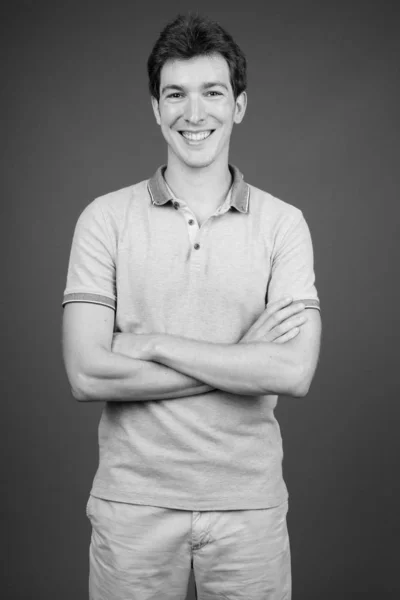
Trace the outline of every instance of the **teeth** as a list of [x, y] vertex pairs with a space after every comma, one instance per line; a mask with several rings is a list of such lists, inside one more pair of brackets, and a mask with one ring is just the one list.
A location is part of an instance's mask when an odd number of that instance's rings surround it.
[[188, 131], [183, 131], [181, 132], [182, 136], [189, 140], [194, 141], [200, 141], [205, 139], [211, 135], [211, 130], [208, 131], [198, 132], [196, 132], [196, 133]]

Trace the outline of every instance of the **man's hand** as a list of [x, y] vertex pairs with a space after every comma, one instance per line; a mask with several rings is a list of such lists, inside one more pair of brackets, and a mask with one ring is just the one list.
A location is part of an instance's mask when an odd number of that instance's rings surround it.
[[270, 304], [241, 339], [239, 343], [264, 342], [285, 343], [297, 336], [302, 325], [306, 322], [305, 305], [301, 303], [293, 303], [292, 298], [288, 297]]

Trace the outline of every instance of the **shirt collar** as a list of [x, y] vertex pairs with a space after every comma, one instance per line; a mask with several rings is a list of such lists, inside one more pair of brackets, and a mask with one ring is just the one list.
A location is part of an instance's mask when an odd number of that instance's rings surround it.
[[[230, 190], [230, 205], [243, 213], [249, 212], [249, 204], [250, 188], [248, 184], [244, 182], [242, 174], [236, 166], [229, 165], [233, 180]], [[148, 188], [152, 203], [159, 206], [165, 204], [169, 201], [175, 200], [172, 193], [164, 178], [163, 174], [165, 171], [166, 167], [165, 165], [158, 168], [156, 172], [148, 183]]]

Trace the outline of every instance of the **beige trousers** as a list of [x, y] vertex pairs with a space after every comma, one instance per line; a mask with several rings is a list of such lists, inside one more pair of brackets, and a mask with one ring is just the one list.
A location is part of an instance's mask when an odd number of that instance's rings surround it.
[[250, 510], [207, 511], [195, 512], [111, 501], [90, 496], [87, 506], [87, 515], [92, 525], [90, 551], [89, 600], [185, 600], [191, 568], [194, 572], [197, 600], [291, 600], [291, 578], [290, 549], [286, 521], [288, 502], [273, 508]]

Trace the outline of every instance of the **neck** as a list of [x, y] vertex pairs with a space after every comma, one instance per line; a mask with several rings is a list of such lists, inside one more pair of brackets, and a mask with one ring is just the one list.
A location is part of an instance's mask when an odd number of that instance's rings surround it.
[[168, 156], [168, 163], [164, 176], [169, 186], [177, 198], [182, 200], [196, 212], [197, 211], [204, 213], [216, 210], [224, 201], [231, 185], [232, 179], [227, 160], [222, 164], [218, 164], [214, 163], [206, 167], [198, 168], [193, 168], [172, 159]]

